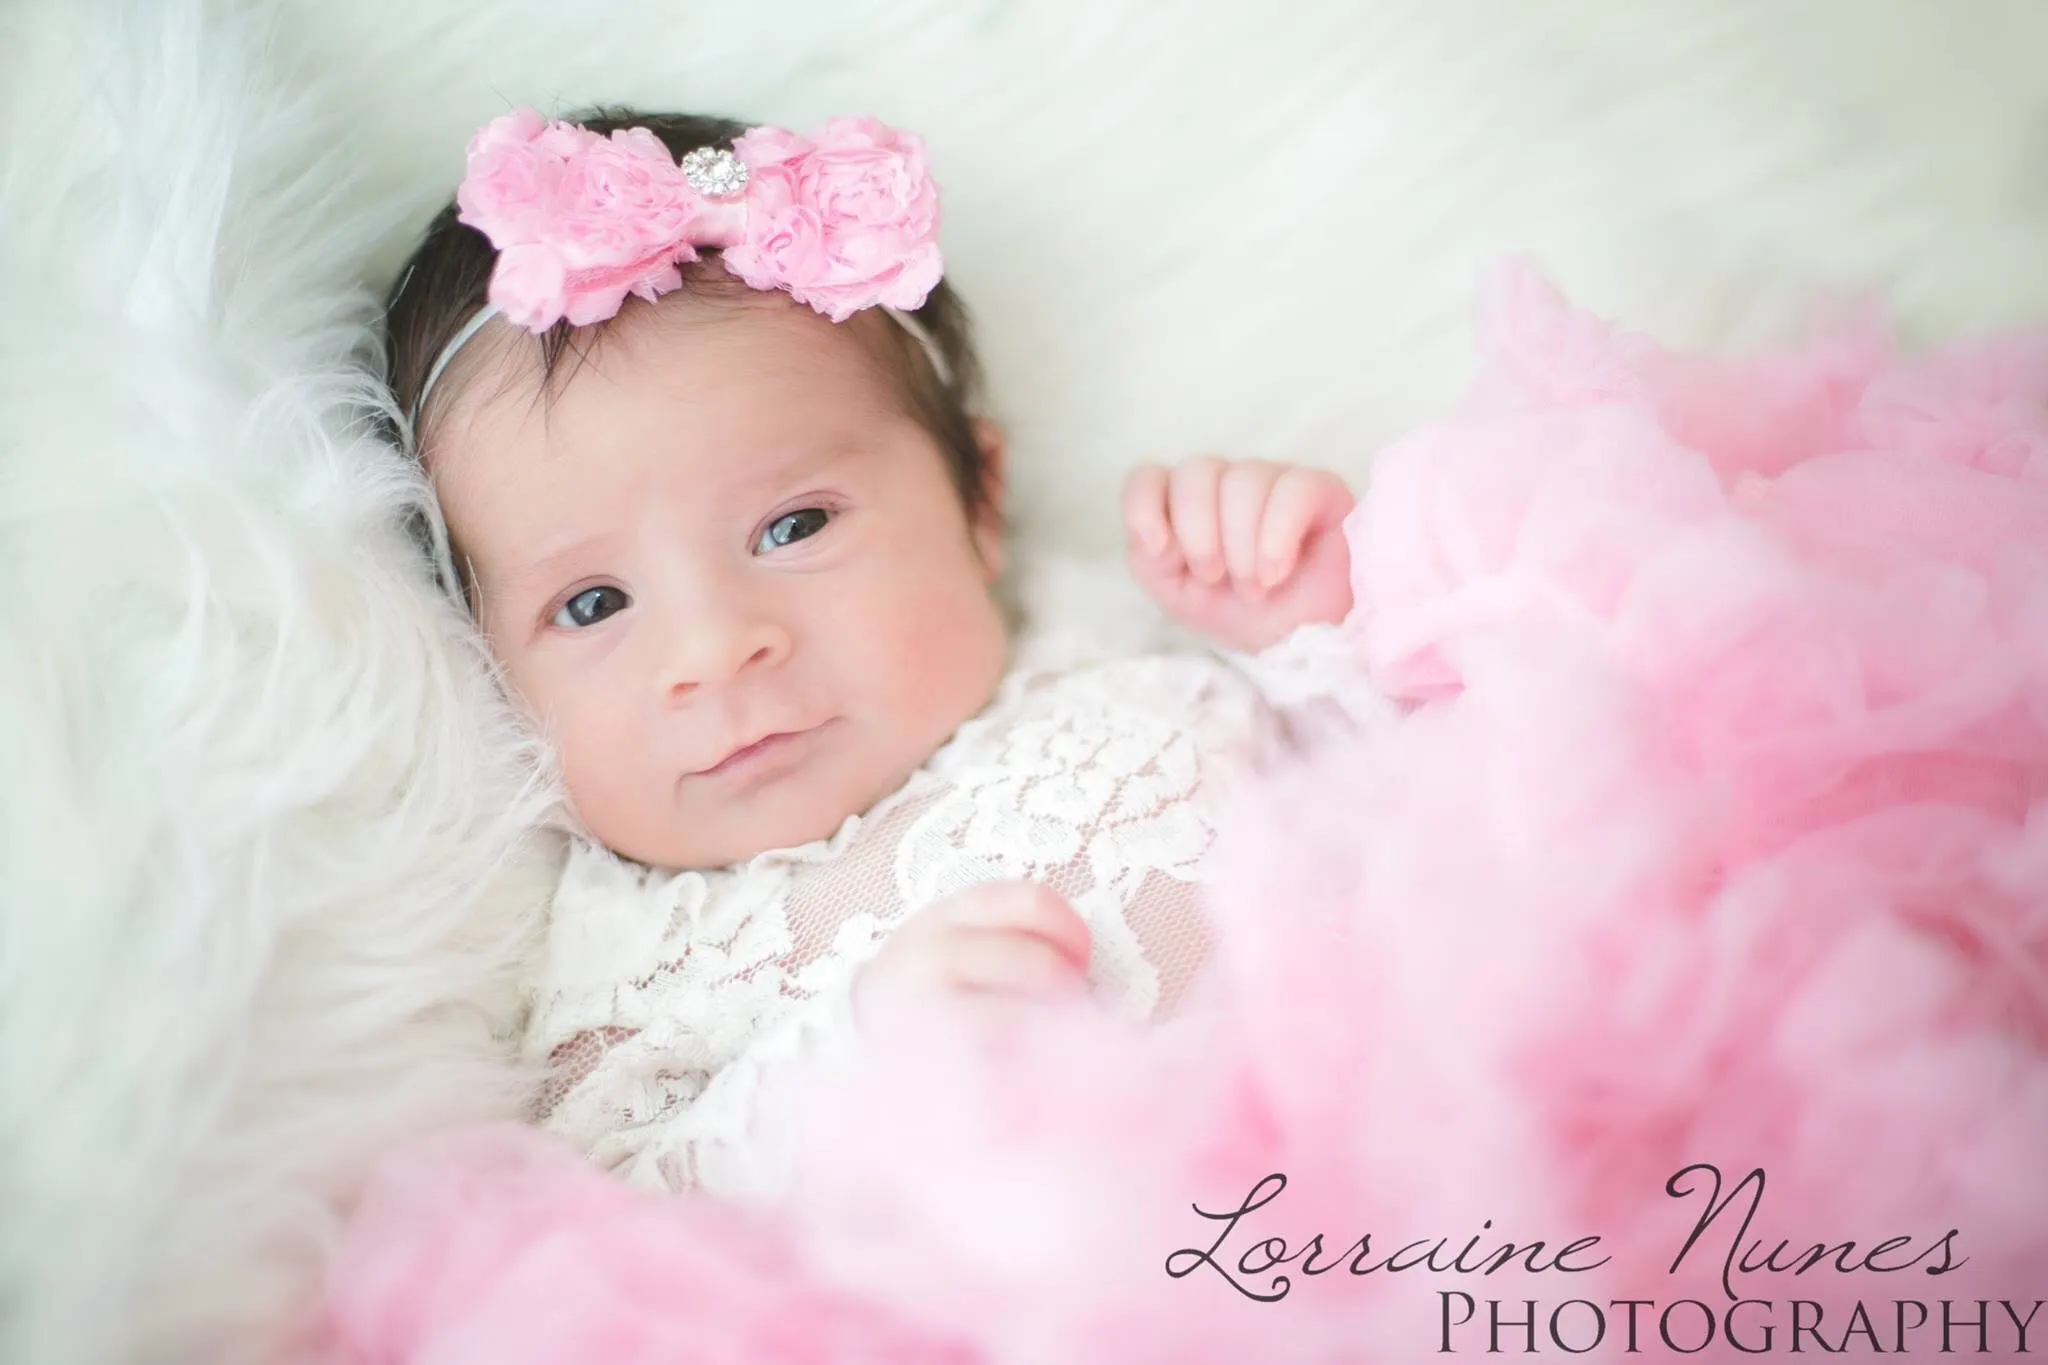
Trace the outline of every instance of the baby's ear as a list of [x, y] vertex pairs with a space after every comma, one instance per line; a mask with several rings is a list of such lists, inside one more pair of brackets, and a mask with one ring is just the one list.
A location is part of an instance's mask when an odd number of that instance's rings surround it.
[[1004, 512], [1007, 488], [1005, 474], [1006, 443], [1002, 429], [991, 419], [977, 418], [972, 421], [973, 435], [981, 457], [984, 498], [973, 528], [976, 547], [989, 572], [991, 582], [1001, 574], [1005, 560], [1005, 535]]

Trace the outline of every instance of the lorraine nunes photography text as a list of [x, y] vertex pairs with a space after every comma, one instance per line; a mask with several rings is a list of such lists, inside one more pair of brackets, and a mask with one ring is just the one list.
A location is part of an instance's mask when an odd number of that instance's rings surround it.
[[1208, 1245], [1179, 1248], [1166, 1257], [1166, 1273], [1180, 1279], [1207, 1270], [1249, 1299], [1275, 1304], [1289, 1296], [1297, 1276], [1404, 1274], [1478, 1276], [1473, 1288], [1428, 1287], [1439, 1301], [1436, 1353], [1585, 1353], [1601, 1348], [1695, 1354], [1718, 1342], [1742, 1353], [1839, 1353], [1853, 1348], [1883, 1354], [2030, 1354], [2030, 1333], [2043, 1300], [1958, 1298], [1935, 1291], [1858, 1299], [1847, 1309], [1796, 1295], [1800, 1276], [1917, 1274], [1923, 1277], [1947, 1277], [1968, 1264], [1954, 1227], [1937, 1235], [1903, 1234], [1873, 1243], [1766, 1241], [1748, 1235], [1765, 1196], [1766, 1173], [1759, 1167], [1728, 1188], [1718, 1166], [1699, 1162], [1675, 1172], [1663, 1187], [1669, 1198], [1698, 1203], [1696, 1218], [1664, 1271], [1675, 1276], [1684, 1265], [1718, 1256], [1721, 1299], [1592, 1299], [1561, 1292], [1538, 1298], [1507, 1295], [1487, 1278], [1508, 1272], [1566, 1278], [1610, 1264], [1595, 1234], [1554, 1247], [1543, 1239], [1519, 1244], [1493, 1232], [1491, 1219], [1460, 1245], [1449, 1237], [1417, 1238], [1382, 1252], [1367, 1231], [1341, 1251], [1331, 1251], [1319, 1231], [1298, 1244], [1276, 1235], [1257, 1236], [1253, 1226], [1288, 1187], [1284, 1173], [1267, 1174], [1232, 1208], [1193, 1210], [1216, 1227]]

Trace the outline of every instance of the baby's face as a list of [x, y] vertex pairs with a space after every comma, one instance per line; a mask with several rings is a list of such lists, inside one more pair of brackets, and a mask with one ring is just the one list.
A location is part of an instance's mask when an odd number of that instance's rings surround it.
[[591, 835], [624, 856], [664, 867], [713, 867], [823, 836], [897, 787], [992, 696], [1006, 661], [1005, 625], [989, 590], [1001, 564], [998, 518], [968, 519], [935, 440], [906, 412], [896, 387], [851, 327], [889, 324], [879, 317], [837, 325], [773, 295], [738, 305], [673, 300], [621, 320], [549, 404], [537, 399], [537, 344], [522, 335], [457, 395], [432, 451], [433, 477], [457, 549], [470, 565], [481, 622], [510, 680], [557, 742], [570, 799]]

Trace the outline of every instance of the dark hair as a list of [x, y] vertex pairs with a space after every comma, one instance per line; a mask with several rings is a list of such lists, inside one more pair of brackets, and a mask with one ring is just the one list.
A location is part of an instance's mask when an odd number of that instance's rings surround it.
[[[422, 440], [429, 427], [431, 411], [416, 411], [431, 368], [445, 346], [483, 306], [496, 252], [482, 233], [457, 221], [457, 206], [451, 202], [436, 215], [401, 272], [386, 305], [385, 375], [397, 413], [410, 415]], [[964, 506], [973, 514], [986, 508], [990, 495], [989, 472], [971, 423], [980, 380], [967, 309], [943, 281], [913, 314], [943, 357], [951, 378], [942, 380], [918, 342], [904, 328], [889, 324], [871, 329], [870, 336], [886, 337], [888, 367], [900, 381], [907, 408], [939, 445]], [[601, 135], [636, 126], [650, 130], [678, 159], [698, 147], [729, 145], [750, 126], [731, 119], [679, 114], [646, 114], [623, 108], [599, 108], [567, 119]], [[607, 323], [575, 328], [564, 321], [541, 336], [543, 392], [558, 379], [565, 356], [583, 362]], [[718, 267], [715, 251], [707, 251], [699, 262], [683, 267], [684, 291], [705, 296], [754, 292]], [[445, 379], [434, 384], [434, 408], [443, 406]]]

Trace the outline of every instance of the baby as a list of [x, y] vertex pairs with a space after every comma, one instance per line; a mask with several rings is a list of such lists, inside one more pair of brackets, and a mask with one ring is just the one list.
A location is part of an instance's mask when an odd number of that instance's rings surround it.
[[531, 1044], [553, 1067], [544, 1121], [637, 1182], [674, 1187], [745, 1185], [749, 1107], [763, 1074], [907, 1001], [943, 994], [971, 1004], [1084, 988], [1139, 1016], [1172, 1004], [1204, 951], [1197, 899], [1221, 774], [1294, 708], [1347, 700], [1344, 672], [1319, 653], [1352, 602], [1342, 522], [1353, 499], [1340, 479], [1311, 469], [1207, 459], [1134, 473], [1122, 499], [1131, 570], [1171, 616], [1224, 650], [1105, 661], [1015, 639], [997, 589], [1004, 567], [1004, 437], [977, 409], [977, 369], [962, 305], [940, 276], [937, 200], [920, 140], [868, 119], [836, 120], [811, 137], [705, 118], [612, 112], [573, 125], [519, 110], [478, 133], [456, 201], [429, 227], [389, 305], [391, 385], [438, 498], [458, 578], [509, 684], [557, 747], [576, 836], [555, 901]]

